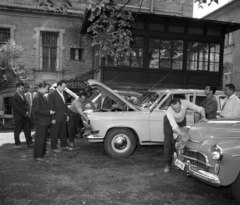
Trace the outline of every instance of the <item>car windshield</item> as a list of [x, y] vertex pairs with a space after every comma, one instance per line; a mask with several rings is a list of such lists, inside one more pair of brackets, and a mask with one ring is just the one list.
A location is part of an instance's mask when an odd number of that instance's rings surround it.
[[158, 99], [160, 95], [158, 93], [154, 92], [147, 92], [143, 94], [138, 100], [135, 105], [140, 107], [143, 108], [148, 108]]

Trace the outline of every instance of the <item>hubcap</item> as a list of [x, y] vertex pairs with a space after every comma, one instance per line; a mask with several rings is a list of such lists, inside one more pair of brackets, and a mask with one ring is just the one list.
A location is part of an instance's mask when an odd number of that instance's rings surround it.
[[123, 135], [117, 135], [114, 139], [113, 143], [115, 148], [119, 150], [124, 150], [122, 149], [126, 148], [127, 144], [127, 140], [125, 136]]

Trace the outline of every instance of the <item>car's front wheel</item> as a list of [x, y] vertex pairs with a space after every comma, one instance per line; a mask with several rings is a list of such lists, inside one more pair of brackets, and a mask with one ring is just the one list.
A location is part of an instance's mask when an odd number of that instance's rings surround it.
[[136, 147], [136, 139], [132, 131], [126, 128], [116, 128], [109, 131], [105, 139], [104, 144], [105, 149], [109, 155], [115, 158], [127, 157], [133, 153]]
[[239, 203], [240, 201], [240, 173], [239, 173], [237, 178], [233, 183], [231, 186], [232, 192], [234, 196], [238, 201]]

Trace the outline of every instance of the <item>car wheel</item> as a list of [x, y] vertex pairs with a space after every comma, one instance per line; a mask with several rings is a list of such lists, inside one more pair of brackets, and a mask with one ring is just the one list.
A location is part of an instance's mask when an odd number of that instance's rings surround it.
[[136, 139], [134, 135], [131, 130], [124, 128], [117, 128], [119, 129], [114, 129], [110, 130], [105, 139], [104, 144], [105, 149], [109, 155], [115, 158], [127, 157], [133, 153], [136, 147]]
[[240, 201], [240, 174], [239, 172], [238, 176], [231, 186], [232, 192], [234, 196], [237, 200], [239, 203]]

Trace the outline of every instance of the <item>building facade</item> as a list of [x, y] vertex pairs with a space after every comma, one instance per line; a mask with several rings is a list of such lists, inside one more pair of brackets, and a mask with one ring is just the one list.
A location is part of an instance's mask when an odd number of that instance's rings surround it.
[[[225, 35], [224, 52], [224, 57], [223, 62], [224, 60], [223, 77], [223, 84], [232, 83], [235, 85], [237, 90], [239, 91], [240, 89], [240, 57], [239, 59], [240, 53], [240, 31], [238, 30], [234, 32], [231, 32]], [[207, 19], [216, 20], [220, 21], [231, 22], [240, 23], [240, 1], [236, 0], [235, 1], [233, 0], [222, 7], [209, 14], [202, 18]]]

